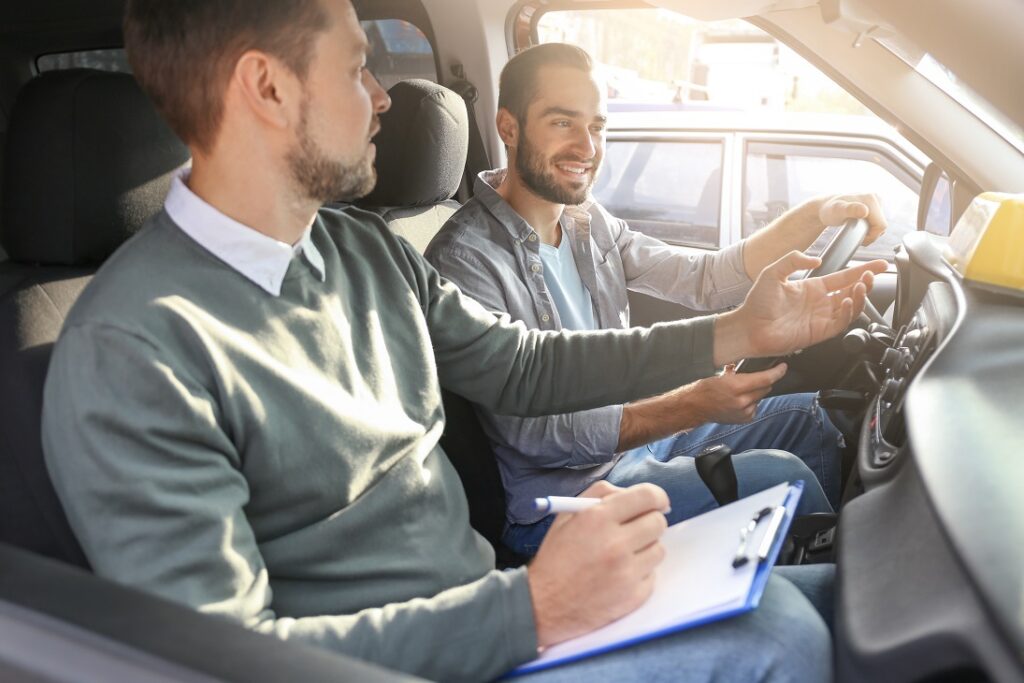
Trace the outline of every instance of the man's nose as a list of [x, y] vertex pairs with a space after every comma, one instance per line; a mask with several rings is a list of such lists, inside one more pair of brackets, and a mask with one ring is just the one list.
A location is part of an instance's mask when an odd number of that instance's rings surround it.
[[374, 112], [380, 114], [385, 112], [391, 108], [391, 101], [390, 97], [373, 74], [367, 71], [369, 82], [366, 86], [370, 92], [371, 100]]
[[589, 159], [595, 156], [596, 152], [596, 145], [590, 130], [586, 128], [581, 128], [574, 137], [573, 144], [574, 150], [584, 159]]

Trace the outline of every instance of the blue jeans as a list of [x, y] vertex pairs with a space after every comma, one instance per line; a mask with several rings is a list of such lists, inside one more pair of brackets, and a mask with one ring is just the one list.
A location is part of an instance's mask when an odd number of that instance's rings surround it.
[[[605, 478], [610, 483], [623, 487], [645, 482], [655, 483], [665, 489], [670, 498], [672, 510], [667, 519], [670, 525], [716, 508], [717, 503], [697, 473], [694, 456], [710, 444], [725, 444], [732, 448], [740, 498], [768, 488], [781, 482], [803, 480], [805, 488], [796, 513], [832, 512], [839, 498], [841, 436], [817, 402], [816, 394], [795, 394], [762, 399], [752, 422], [740, 425], [706, 424], [685, 433], [625, 452]], [[533, 524], [508, 524], [503, 535], [504, 544], [519, 554], [531, 556], [536, 552], [555, 517], [549, 516]]]
[[749, 683], [762, 682], [783, 683], [824, 683], [832, 680], [832, 646], [829, 628], [832, 611], [833, 564], [777, 568], [769, 580], [759, 606], [745, 615], [710, 624], [516, 679], [530, 683], [567, 683], [581, 681], [631, 681], [687, 683]]

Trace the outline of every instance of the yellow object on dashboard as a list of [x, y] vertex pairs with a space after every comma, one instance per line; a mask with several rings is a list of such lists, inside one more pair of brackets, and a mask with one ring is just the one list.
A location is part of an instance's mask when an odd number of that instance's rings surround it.
[[946, 255], [948, 260], [965, 279], [980, 284], [1024, 293], [1024, 195], [1014, 195], [989, 192], [977, 196], [959, 220], [950, 237]]

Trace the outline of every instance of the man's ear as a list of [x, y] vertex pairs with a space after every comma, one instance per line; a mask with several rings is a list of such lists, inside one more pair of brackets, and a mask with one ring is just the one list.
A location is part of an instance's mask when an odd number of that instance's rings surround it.
[[518, 147], [518, 138], [520, 133], [518, 120], [508, 109], [502, 108], [498, 110], [496, 118], [496, 123], [499, 136], [506, 147], [513, 148]]
[[302, 95], [299, 79], [288, 69], [275, 58], [259, 50], [250, 50], [242, 55], [236, 63], [232, 79], [232, 85], [240, 96], [240, 100], [256, 118], [275, 128], [285, 129], [294, 122], [299, 114]]

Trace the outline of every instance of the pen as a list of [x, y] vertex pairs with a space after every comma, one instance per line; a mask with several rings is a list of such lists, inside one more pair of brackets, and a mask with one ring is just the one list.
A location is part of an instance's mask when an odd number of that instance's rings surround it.
[[550, 496], [545, 497], [535, 498], [534, 503], [535, 509], [540, 512], [544, 512], [548, 514], [556, 514], [566, 512], [578, 512], [586, 509], [600, 502], [601, 498]]
[[[602, 499], [598, 498], [584, 497], [547, 496], [534, 499], [534, 504], [535, 510], [549, 514], [557, 514], [565, 512], [579, 512], [599, 503]], [[670, 507], [663, 511], [667, 516], [671, 511]]]

